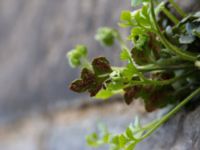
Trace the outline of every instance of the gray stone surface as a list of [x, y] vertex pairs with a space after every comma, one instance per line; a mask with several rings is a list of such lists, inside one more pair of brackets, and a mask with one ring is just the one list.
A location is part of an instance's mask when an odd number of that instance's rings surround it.
[[[0, 103], [0, 150], [91, 150], [85, 144], [84, 138], [87, 133], [94, 129], [98, 120], [102, 120], [117, 132], [121, 131], [133, 120], [133, 116], [138, 113], [144, 118], [144, 122], [156, 117], [156, 113], [147, 115], [143, 110], [138, 107], [127, 107], [122, 104], [116, 104], [99, 107], [90, 107], [86, 109], [69, 109], [68, 104], [79, 104], [83, 97], [79, 98], [67, 89], [69, 82], [74, 79], [78, 72], [69, 68], [64, 54], [76, 44], [79, 43], [88, 45], [90, 52], [90, 56], [105, 55], [115, 64], [118, 59], [118, 53], [114, 52], [109, 49], [103, 49], [93, 39], [96, 29], [101, 26], [112, 26], [117, 27], [118, 18], [121, 10], [130, 8], [129, 1], [119, 0], [1, 0], [0, 3]], [[139, 150], [200, 150], [200, 108], [188, 113], [183, 112], [178, 114], [173, 118], [152, 136], [136, 147]], [[177, 0], [188, 10], [197, 10], [200, 6], [199, 0]], [[1, 123], [7, 120], [8, 118], [9, 122]], [[103, 150], [108, 148], [100, 148]]]
[[200, 148], [200, 107], [195, 110], [189, 113], [183, 112], [178, 113], [177, 115], [168, 122], [162, 127], [152, 136], [138, 146], [139, 150], [146, 150], [150, 149], [157, 150], [199, 150]]
[[[104, 49], [100, 47], [100, 45], [93, 40], [94, 34], [98, 27], [103, 26], [110, 26], [117, 27], [120, 11], [124, 9], [130, 9], [130, 0], [47, 0], [1, 0], [0, 3], [0, 90], [0, 121], [5, 118], [19, 116], [25, 114], [34, 108], [45, 110], [51, 106], [60, 102], [64, 103], [74, 99], [77, 95], [71, 92], [67, 88], [68, 83], [77, 76], [78, 71], [70, 69], [65, 58], [65, 53], [78, 43], [89, 45], [90, 52], [90, 56], [106, 55], [111, 60], [113, 65], [118, 59], [118, 53], [114, 52], [118, 48], [110, 49]], [[196, 0], [178, 0], [183, 7], [191, 9], [196, 9], [199, 7], [200, 3], [194, 3]]]
[[96, 30], [101, 26], [113, 26], [117, 27], [117, 23], [121, 9], [129, 9], [129, 2], [124, 2], [124, 0], [51, 0], [1, 0], [0, 3], [0, 84], [0, 120], [6, 117], [18, 116], [25, 113], [33, 108], [45, 110], [51, 105], [72, 100], [79, 95], [73, 93], [68, 90], [68, 84], [78, 76], [78, 71], [70, 68], [65, 56], [66, 52], [71, 49], [77, 44], [86, 44], [89, 48], [91, 56], [105, 55], [114, 61], [118, 56], [117, 52], [113, 55], [110, 49], [103, 49], [93, 38]]
[[[6, 126], [0, 128], [0, 149], [5, 150], [96, 150], [87, 146], [85, 140], [86, 135], [96, 130], [96, 127], [99, 122], [106, 124], [111, 131], [115, 133], [122, 132], [134, 119], [136, 115], [141, 117], [143, 122], [147, 122], [158, 117], [159, 112], [155, 112], [151, 114], [146, 114], [141, 104], [137, 103], [129, 107], [120, 102], [114, 102], [114, 103], [103, 105], [97, 105], [75, 109], [65, 109], [57, 111], [51, 114], [43, 114], [31, 115], [23, 119]], [[150, 137], [142, 142], [137, 146], [136, 150], [199, 150], [200, 146], [200, 107], [195, 110], [188, 113], [184, 112], [185, 111], [180, 112], [164, 125]], [[96, 149], [99, 150], [108, 150], [107, 146]]]
[[[85, 136], [90, 133], [94, 131], [98, 123], [101, 122], [105, 123], [110, 128], [115, 132], [120, 132], [132, 121], [136, 114], [145, 115], [143, 108], [142, 106], [137, 104], [137, 107], [128, 108], [124, 103], [118, 102], [113, 103], [105, 105], [84, 107], [75, 109], [69, 109], [71, 108], [60, 110], [50, 114], [29, 115], [28, 117], [3, 127], [2, 125], [0, 128], [0, 149], [5, 150], [91, 150], [94, 148], [89, 148], [86, 144], [85, 140]], [[99, 148], [99, 150], [105, 150], [108, 148]]]

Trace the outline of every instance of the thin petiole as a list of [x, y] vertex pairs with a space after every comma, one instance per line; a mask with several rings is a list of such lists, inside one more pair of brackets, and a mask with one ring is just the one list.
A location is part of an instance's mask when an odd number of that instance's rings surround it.
[[172, 116], [176, 113], [187, 103], [194, 97], [199, 94], [200, 94], [200, 87], [198, 88], [193, 92], [186, 98], [175, 107], [168, 113], [159, 120], [161, 121], [157, 121], [159, 122], [148, 132], [140, 139], [142, 140], [148, 137], [149, 136], [156, 130], [164, 123]]
[[161, 86], [168, 85], [173, 83], [183, 78], [189, 77], [187, 76], [195, 72], [192, 71], [190, 72], [183, 74], [185, 75], [175, 77], [167, 80], [149, 80], [149, 79], [145, 81], [133, 81], [129, 83], [129, 84], [125, 86], [125, 88], [128, 87], [138, 85], [148, 85]]
[[168, 9], [163, 6], [162, 9], [162, 10], [164, 13], [175, 25], [179, 23], [179, 21]]
[[143, 72], [141, 72], [138, 70], [134, 61], [132, 58], [131, 54], [128, 47], [126, 45], [119, 34], [118, 32], [118, 38], [117, 38], [121, 46], [121, 49], [125, 49], [126, 50], [128, 54], [130, 59], [129, 60], [129, 61], [132, 65], [137, 73], [137, 74], [142, 81], [143, 81], [147, 80], [142, 73]]
[[196, 57], [187, 52], [187, 53], [182, 51], [182, 50], [170, 43], [164, 36], [161, 32], [158, 24], [156, 20], [156, 18], [154, 10], [154, 5], [153, 0], [150, 0], [150, 9], [152, 17], [152, 20], [155, 27], [157, 31], [157, 33], [159, 36], [161, 41], [166, 48], [172, 51], [182, 58], [182, 59], [194, 62], [195, 60], [196, 62]]
[[182, 17], [186, 17], [188, 15], [177, 5], [178, 4], [173, 1], [175, 0], [169, 0], [169, 1], [174, 8]]

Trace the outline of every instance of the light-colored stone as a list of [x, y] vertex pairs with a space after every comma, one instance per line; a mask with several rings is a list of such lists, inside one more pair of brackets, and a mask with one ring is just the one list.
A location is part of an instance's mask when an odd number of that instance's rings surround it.
[[[95, 31], [101, 26], [112, 26], [117, 27], [117, 24], [121, 10], [130, 8], [128, 1], [120, 0], [46, 0], [1, 0], [0, 3], [0, 83], [0, 120], [10, 117], [23, 115], [33, 109], [47, 110], [49, 106], [59, 103], [66, 103], [80, 96], [68, 90], [68, 84], [78, 76], [78, 69], [71, 69], [65, 56], [66, 52], [73, 48], [77, 44], [84, 44], [88, 46], [90, 56], [106, 55], [114, 63], [118, 58], [118, 53], [113, 53], [113, 50], [108, 48], [104, 49], [94, 39]], [[116, 47], [114, 51], [117, 51]]]
[[[76, 150], [90, 150], [94, 149], [87, 146], [85, 140], [86, 135], [96, 130], [96, 127], [99, 122], [106, 124], [113, 133], [123, 132], [128, 125], [133, 121], [136, 115], [141, 117], [143, 123], [148, 122], [153, 119], [158, 115], [158, 111], [151, 114], [146, 114], [143, 107], [141, 104], [137, 103], [128, 107], [124, 103], [118, 102], [114, 102], [106, 105], [97, 105], [73, 109], [69, 109], [71, 108], [55, 111], [54, 113], [48, 114], [32, 115], [6, 126], [0, 128], [0, 149], [5, 150]], [[136, 150], [199, 150], [200, 146], [200, 107], [195, 110], [188, 113], [182, 111], [177, 114], [152, 135], [137, 146]], [[106, 147], [101, 147], [97, 150], [106, 150], [109, 148], [105, 146]]]
[[[107, 105], [110, 107], [89, 108], [85, 110], [68, 110], [69, 101], [75, 104], [79, 103], [81, 99], [75, 100], [75, 95], [67, 89], [67, 85], [77, 76], [78, 72], [69, 68], [64, 54], [76, 44], [79, 43], [88, 45], [90, 52], [90, 56], [105, 55], [115, 64], [118, 60], [117, 47], [112, 52], [109, 48], [103, 49], [93, 39], [96, 29], [101, 26], [112, 26], [117, 27], [120, 11], [124, 9], [130, 9], [129, 5], [130, 1], [120, 0], [1, 0], [0, 4], [0, 102], [0, 124], [4, 123], [0, 128], [0, 150], [90, 150], [90, 148], [86, 147], [84, 139], [85, 135], [95, 128], [96, 124], [100, 118], [116, 131], [121, 131], [133, 120], [135, 112], [132, 107], [127, 107], [122, 104]], [[200, 109], [196, 109], [194, 112], [186, 113], [183, 112], [178, 114], [166, 124], [155, 134], [138, 146], [138, 150], [200, 150], [200, 127]], [[182, 0], [178, 0], [180, 4], [189, 10], [198, 10], [200, 4], [198, 0]], [[142, 116], [145, 118], [144, 122], [156, 117], [156, 114], [146, 115], [142, 110]], [[61, 108], [66, 109], [62, 112]], [[57, 112], [58, 108], [61, 112]]]
[[[92, 149], [87, 146], [85, 140], [85, 136], [91, 132], [95, 131], [96, 127], [99, 122], [105, 123], [113, 132], [122, 132], [124, 128], [132, 122], [134, 118], [137, 114], [139, 115], [146, 116], [144, 109], [140, 104], [136, 104], [133, 108], [133, 104], [130, 108], [123, 103], [119, 102], [115, 102], [110, 104], [97, 106], [95, 105], [84, 108], [70, 109], [71, 108], [56, 111], [50, 114], [36, 115], [31, 115], [26, 118], [19, 120], [18, 121], [3, 127], [0, 127], [0, 149], [5, 150], [88, 150]], [[153, 116], [152, 115], [148, 117], [150, 120]], [[103, 147], [98, 150], [104, 149]]]

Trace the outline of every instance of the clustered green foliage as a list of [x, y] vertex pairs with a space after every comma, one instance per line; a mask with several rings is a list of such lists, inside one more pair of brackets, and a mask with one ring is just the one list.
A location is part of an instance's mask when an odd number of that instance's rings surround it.
[[[112, 46], [117, 40], [121, 47], [120, 57], [121, 61], [127, 62], [125, 66], [116, 67], [111, 65], [107, 59], [103, 56], [93, 59], [91, 63], [87, 58], [87, 47], [79, 45], [67, 54], [70, 63], [72, 67], [81, 67], [82, 70], [80, 79], [74, 80], [70, 86], [70, 90], [80, 93], [85, 92], [89, 92], [91, 97], [106, 99], [118, 93], [123, 94], [125, 103], [129, 105], [134, 100], [141, 98], [144, 102], [145, 108], [149, 113], [157, 109], [166, 107], [168, 105], [172, 105], [175, 107], [161, 118], [154, 121], [144, 126], [141, 125], [137, 118], [135, 124], [128, 127], [124, 133], [115, 135], [111, 134], [105, 127], [99, 134], [93, 133], [87, 137], [88, 144], [95, 147], [105, 144], [109, 144], [111, 150], [133, 150], [137, 144], [149, 136], [190, 100], [200, 98], [200, 12], [195, 12], [187, 15], [173, 0], [164, 1], [154, 0], [132, 0], [132, 6], [142, 6], [133, 12], [129, 11], [122, 11], [119, 26], [130, 29], [130, 34], [127, 40], [133, 44], [131, 48], [127, 47], [125, 42], [121, 37], [118, 31], [112, 28], [104, 27], [99, 29], [95, 38], [104, 46]], [[172, 13], [172, 9], [176, 10], [177, 14], [175, 15]]]
[[118, 35], [117, 31], [114, 29], [106, 27], [101, 27], [103, 28], [99, 28], [95, 37], [96, 40], [100, 42], [103, 46], [112, 46], [114, 43], [115, 39]]
[[71, 67], [75, 68], [81, 65], [83, 66], [83, 60], [85, 60], [87, 55], [87, 48], [83, 45], [78, 45], [75, 47], [76, 48], [67, 53], [67, 57], [69, 60], [69, 64], [70, 62]]

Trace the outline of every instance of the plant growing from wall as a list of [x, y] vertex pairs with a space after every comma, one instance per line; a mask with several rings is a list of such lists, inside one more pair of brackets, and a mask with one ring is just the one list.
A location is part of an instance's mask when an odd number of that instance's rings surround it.
[[[134, 124], [131, 124], [124, 133], [113, 135], [106, 128], [102, 128], [100, 133], [93, 133], [87, 137], [87, 143], [95, 148], [103, 144], [109, 144], [111, 150], [133, 150], [137, 144], [149, 136], [187, 103], [192, 100], [200, 98], [200, 12], [187, 14], [172, 0], [165, 1], [151, 0], [132, 0], [132, 6], [142, 6], [131, 13], [131, 11], [122, 11], [119, 26], [130, 29], [130, 34], [127, 41], [133, 45], [129, 48], [126, 43], [122, 38], [118, 30], [106, 27], [101, 28], [97, 31], [96, 40], [100, 42], [103, 46], [111, 46], [118, 41], [121, 47], [120, 59], [127, 64], [119, 67], [111, 65], [107, 58], [102, 56], [95, 58], [90, 62], [87, 57], [87, 49], [84, 45], [79, 45], [66, 54], [72, 67], [81, 67], [81, 74], [80, 78], [72, 82], [70, 86], [71, 90], [79, 93], [88, 92], [90, 96], [102, 99], [106, 99], [116, 94], [123, 94], [124, 100], [128, 105], [137, 98], [141, 98], [144, 102], [144, 106], [148, 113], [158, 109], [171, 105], [175, 106], [169, 112], [160, 118], [146, 125], [141, 125], [139, 119], [136, 119]], [[176, 16], [174, 13], [176, 10]]]

